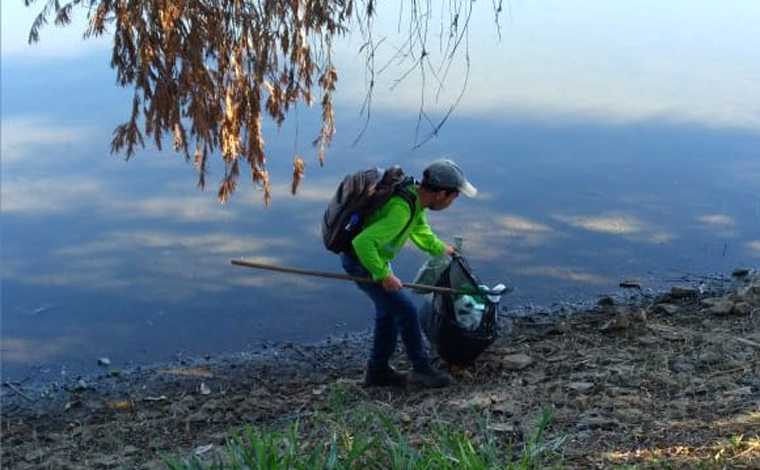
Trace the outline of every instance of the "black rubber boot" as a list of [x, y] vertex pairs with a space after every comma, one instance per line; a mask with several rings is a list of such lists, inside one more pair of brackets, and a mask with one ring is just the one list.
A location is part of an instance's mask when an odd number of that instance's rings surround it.
[[407, 375], [399, 372], [389, 365], [381, 366], [380, 367], [368, 365], [365, 371], [364, 380], [364, 386], [381, 386], [402, 387], [406, 387], [407, 381]]
[[416, 365], [410, 377], [411, 382], [426, 388], [442, 388], [452, 384], [454, 380], [448, 373], [438, 370], [427, 364], [423, 364], [421, 365]]

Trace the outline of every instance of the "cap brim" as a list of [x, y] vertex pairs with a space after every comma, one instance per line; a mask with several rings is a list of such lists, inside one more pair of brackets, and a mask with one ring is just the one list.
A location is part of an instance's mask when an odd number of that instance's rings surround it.
[[458, 189], [461, 194], [469, 198], [476, 198], [478, 191], [472, 184], [465, 180]]

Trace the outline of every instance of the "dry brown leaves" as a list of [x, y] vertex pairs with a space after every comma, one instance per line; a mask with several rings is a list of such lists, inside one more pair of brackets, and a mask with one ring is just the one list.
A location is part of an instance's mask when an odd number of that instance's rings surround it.
[[[123, 151], [128, 159], [133, 155], [137, 146], [144, 147], [144, 136], [150, 137], [160, 150], [166, 133], [172, 136], [174, 149], [183, 153], [190, 161], [190, 144], [194, 145], [194, 164], [199, 176], [199, 186], [205, 187], [209, 153], [220, 150], [226, 171], [219, 187], [219, 199], [225, 202], [234, 191], [240, 172], [240, 159], [250, 166], [253, 184], [262, 188], [267, 205], [271, 197], [262, 126], [263, 111], [280, 126], [291, 105], [299, 101], [311, 105], [315, 86], [321, 92], [322, 126], [314, 143], [318, 148], [320, 165], [334, 133], [333, 93], [337, 77], [331, 54], [333, 36], [347, 33], [349, 22], [363, 18], [351, 0], [308, 2], [304, 0], [241, 0], [220, 2], [205, 0], [138, 0], [132, 1], [74, 0], [62, 6], [57, 0], [49, 0], [31, 27], [29, 42], [39, 41], [39, 28], [54, 14], [57, 25], [70, 24], [72, 8], [80, 6], [89, 10], [89, 25], [85, 36], [101, 36], [113, 30], [112, 67], [116, 70], [118, 84], [135, 89], [130, 119], [115, 129], [111, 145], [112, 152]], [[295, 179], [303, 175], [296, 165]], [[371, 6], [363, 14], [372, 15]], [[36, 0], [24, 0], [28, 6]]]

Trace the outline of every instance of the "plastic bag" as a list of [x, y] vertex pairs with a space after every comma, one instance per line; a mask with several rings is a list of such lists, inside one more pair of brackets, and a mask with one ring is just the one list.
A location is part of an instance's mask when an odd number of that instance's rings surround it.
[[486, 304], [479, 299], [478, 296], [462, 295], [455, 299], [454, 304], [455, 316], [457, 324], [466, 331], [474, 331], [480, 326], [483, 315], [486, 309]]
[[460, 256], [453, 258], [435, 285], [468, 292], [464, 294], [453, 294], [437, 292], [424, 302], [420, 309], [420, 324], [431, 345], [443, 360], [452, 364], [466, 364], [471, 363], [498, 338], [497, 314], [499, 297], [509, 289], [503, 286], [498, 289], [488, 289], [479, 281], [464, 258]]
[[[451, 262], [451, 258], [445, 255], [435, 257], [431, 257], [427, 259], [418, 272], [414, 282], [417, 284], [435, 286], [438, 282], [442, 274]], [[454, 248], [461, 254], [462, 237], [456, 237], [454, 241]], [[426, 289], [418, 289], [416, 288], [412, 291], [419, 294], [427, 294], [433, 291]]]

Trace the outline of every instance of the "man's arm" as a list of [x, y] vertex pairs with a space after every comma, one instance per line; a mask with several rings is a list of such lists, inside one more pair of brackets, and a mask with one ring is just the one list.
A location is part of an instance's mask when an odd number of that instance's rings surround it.
[[[411, 209], [404, 203], [390, 206], [386, 215], [368, 226], [353, 239], [352, 245], [360, 262], [369, 272], [373, 280], [383, 280], [391, 273], [389, 264], [387, 260], [392, 258], [397, 248], [392, 243], [399, 235], [411, 216]], [[388, 251], [385, 256], [381, 256], [380, 250]]]
[[420, 216], [417, 223], [413, 228], [410, 237], [417, 247], [433, 256], [440, 256], [444, 254], [451, 254], [448, 249], [452, 247], [449, 247], [441, 240], [436, 236], [427, 222], [424, 211]]

